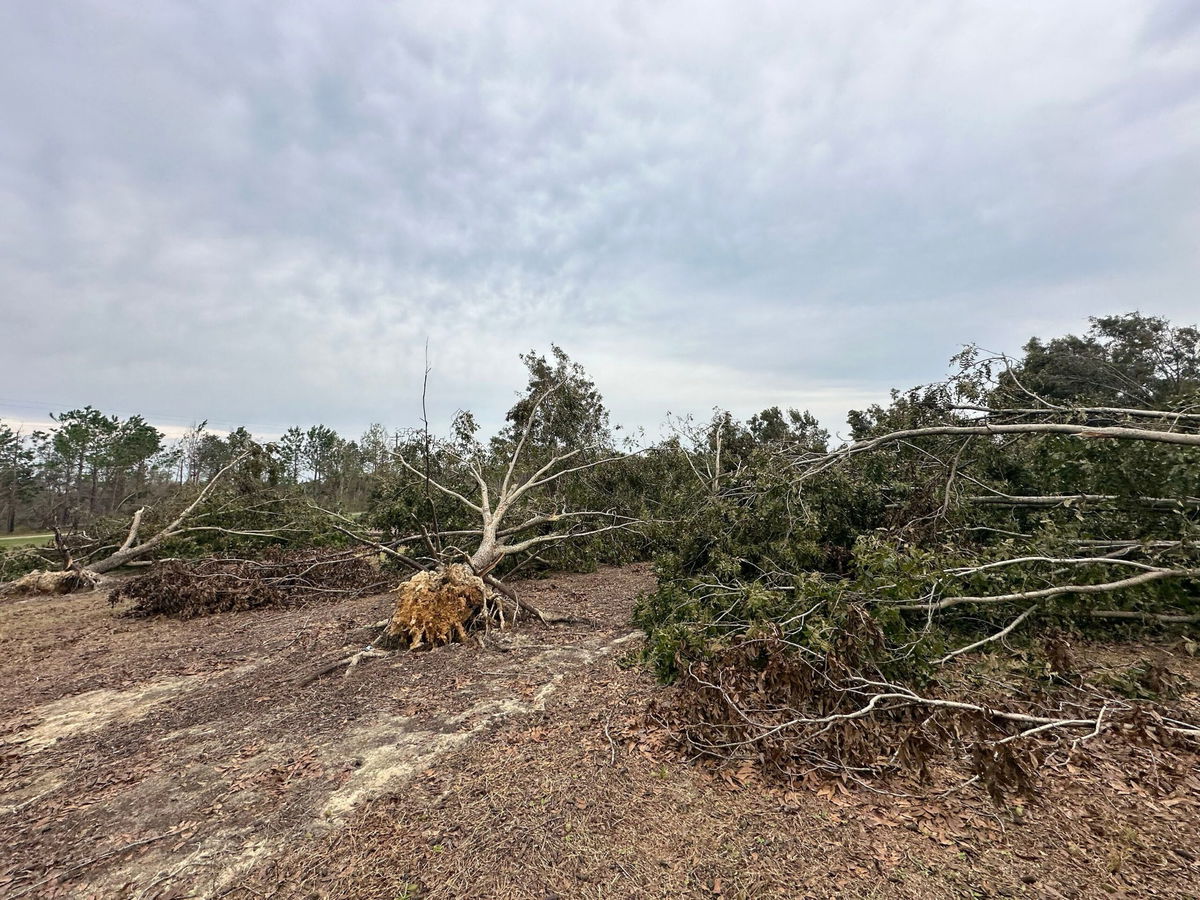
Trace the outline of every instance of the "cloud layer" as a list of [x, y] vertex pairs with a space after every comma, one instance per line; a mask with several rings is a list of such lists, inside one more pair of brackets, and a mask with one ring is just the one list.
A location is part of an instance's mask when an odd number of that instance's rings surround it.
[[898, 3], [294, 3], [165, 1], [137, 8], [106, 3], [5, 4], [0, 10], [0, 313], [5, 361], [0, 417], [87, 403], [179, 421], [247, 422], [262, 431], [321, 420], [351, 432], [371, 421], [413, 422], [427, 337], [434, 363], [432, 404], [446, 413], [469, 405], [494, 422], [522, 381], [516, 353], [557, 341], [592, 370], [618, 421], [653, 426], [666, 413], [729, 406], [743, 414], [773, 403], [807, 406], [836, 426], [845, 410], [940, 373], [947, 357], [967, 341], [1010, 350], [1030, 335], [1082, 328], [1085, 315], [1141, 309], [1195, 321], [1200, 314], [1200, 7], [1188, 2]]

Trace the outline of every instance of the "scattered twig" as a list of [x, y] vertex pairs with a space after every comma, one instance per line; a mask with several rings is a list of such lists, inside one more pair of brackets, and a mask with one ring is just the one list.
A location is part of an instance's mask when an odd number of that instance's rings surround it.
[[99, 854], [81, 862], [69, 866], [61, 872], [57, 872], [34, 883], [11, 895], [12, 900], [26, 895], [40, 887], [58, 878], [71, 875], [95, 863], [138, 847], [161, 840], [180, 833], [186, 829], [182, 826], [169, 831], [156, 835], [131, 842], [115, 849]]

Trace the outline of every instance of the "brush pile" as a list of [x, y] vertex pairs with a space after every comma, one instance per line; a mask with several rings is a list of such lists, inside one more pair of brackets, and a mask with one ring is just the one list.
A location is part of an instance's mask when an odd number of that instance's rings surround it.
[[1007, 795], [1032, 793], [1038, 774], [1051, 755], [1080, 765], [1093, 743], [1139, 749], [1144, 762], [1160, 781], [1179, 759], [1194, 760], [1200, 737], [1196, 722], [1198, 686], [1160, 661], [1144, 660], [1121, 668], [1077, 664], [1062, 652], [1063, 637], [1052, 634], [1018, 663], [993, 655], [984, 667], [958, 666], [938, 677], [898, 679], [895, 666], [882, 665], [883, 636], [869, 615], [859, 612], [856, 627], [843, 629], [822, 655], [802, 653], [775, 628], [731, 640], [725, 649], [683, 660], [675, 689], [654, 705], [650, 717], [669, 729], [689, 756], [739, 764], [748, 761], [786, 782], [818, 782], [825, 777], [861, 782], [874, 778], [915, 777], [918, 783], [935, 784], [970, 776], [997, 801]]
[[184, 619], [231, 611], [287, 607], [314, 601], [360, 596], [386, 587], [388, 581], [361, 551], [292, 551], [274, 550], [255, 560], [236, 557], [214, 557], [196, 561], [169, 560], [157, 563], [144, 575], [124, 583], [109, 594], [113, 606], [125, 601], [134, 603], [124, 615], [139, 617], [161, 615]]

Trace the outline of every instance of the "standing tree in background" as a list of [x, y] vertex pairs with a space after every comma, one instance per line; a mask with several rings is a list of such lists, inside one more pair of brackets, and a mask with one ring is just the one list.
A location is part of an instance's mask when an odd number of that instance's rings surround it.
[[157, 429], [151, 426], [140, 416], [133, 416], [119, 424], [111, 439], [108, 455], [111, 471], [109, 475], [111, 499], [107, 509], [112, 510], [118, 509], [126, 499], [139, 495], [145, 488], [151, 459], [161, 452], [163, 445], [163, 436]]
[[82, 507], [86, 506], [88, 512], [95, 514], [99, 467], [108, 449], [109, 440], [119, 427], [116, 416], [106, 416], [90, 406], [80, 410], [73, 410], [53, 416], [58, 426], [52, 440], [55, 452], [65, 461], [70, 478], [71, 497], [63, 510], [65, 524], [67, 515], [71, 515], [76, 524]]
[[305, 438], [304, 433], [298, 426], [289, 427], [276, 443], [288, 482], [292, 484], [299, 484], [301, 479], [301, 471], [303, 467]]
[[1134, 313], [1090, 319], [1090, 330], [1082, 336], [1070, 335], [1043, 342], [1035, 337], [1027, 343], [1017, 371], [1008, 371], [1000, 380], [1004, 405], [1028, 407], [1036, 396], [1048, 407], [1058, 403], [1075, 406], [1142, 407], [1152, 408], [1170, 406], [1200, 389], [1200, 329], [1195, 326], [1175, 326], [1163, 318]]
[[316, 425], [309, 428], [305, 436], [303, 454], [304, 461], [312, 475], [314, 482], [321, 483], [329, 476], [336, 463], [336, 458], [341, 440], [334, 430], [324, 425]]
[[374, 477], [382, 476], [390, 470], [391, 457], [390, 453], [395, 447], [394, 439], [387, 429], [378, 423], [372, 423], [364, 433], [358, 443], [361, 455], [362, 466], [364, 474]]
[[3, 512], [3, 529], [9, 533], [15, 532], [18, 507], [32, 490], [36, 474], [34, 453], [21, 434], [0, 422], [0, 501]]

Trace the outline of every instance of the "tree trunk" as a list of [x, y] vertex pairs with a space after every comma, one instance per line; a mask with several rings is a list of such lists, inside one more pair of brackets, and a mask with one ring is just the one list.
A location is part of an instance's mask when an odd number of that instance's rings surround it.
[[470, 568], [474, 574], [483, 577], [490, 573], [500, 561], [502, 555], [495, 525], [487, 524], [484, 529], [478, 548], [472, 555], [469, 562]]
[[116, 552], [111, 556], [88, 567], [93, 572], [99, 575], [106, 574], [131, 562], [148, 553], [161, 543], [161, 539], [153, 538], [144, 543], [126, 550]]

